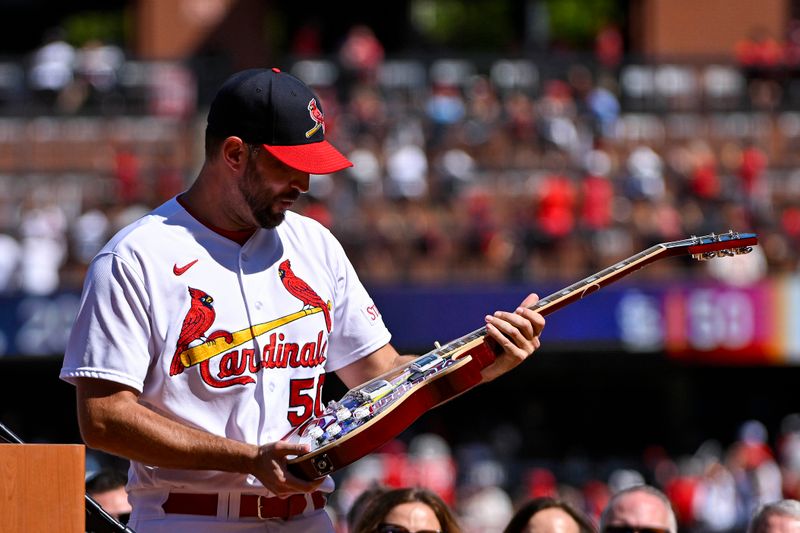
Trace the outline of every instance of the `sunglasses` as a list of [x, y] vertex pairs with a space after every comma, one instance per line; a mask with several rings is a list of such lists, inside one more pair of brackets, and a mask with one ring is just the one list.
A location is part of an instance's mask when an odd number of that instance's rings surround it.
[[442, 533], [442, 530], [417, 530], [413, 532], [403, 526], [387, 523], [383, 523], [378, 526], [377, 533]]
[[603, 528], [603, 533], [671, 533], [668, 528], [650, 527], [641, 527], [625, 525], [610, 525]]

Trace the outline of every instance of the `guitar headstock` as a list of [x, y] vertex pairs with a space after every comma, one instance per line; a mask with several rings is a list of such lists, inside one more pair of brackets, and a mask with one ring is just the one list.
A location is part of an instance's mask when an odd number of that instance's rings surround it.
[[741, 233], [731, 230], [726, 233], [717, 234], [713, 233], [701, 237], [693, 236], [691, 238], [663, 244], [672, 254], [687, 253], [697, 260], [704, 261], [717, 257], [730, 257], [750, 253], [758, 242], [757, 235], [753, 233]]

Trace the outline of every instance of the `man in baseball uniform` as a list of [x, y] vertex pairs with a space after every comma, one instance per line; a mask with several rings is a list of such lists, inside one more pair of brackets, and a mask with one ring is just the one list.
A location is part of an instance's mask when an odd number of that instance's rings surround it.
[[[309, 483], [288, 473], [287, 457], [308, 452], [307, 446], [279, 440], [292, 429], [319, 412], [325, 373], [333, 371], [351, 388], [410, 360], [390, 346], [390, 335], [337, 240], [319, 223], [289, 211], [300, 195], [308, 190], [310, 174], [334, 173], [352, 164], [326, 140], [322, 103], [303, 82], [277, 69], [254, 69], [235, 74], [221, 87], [208, 112], [205, 163], [192, 187], [119, 232], [93, 259], [85, 282], [81, 306], [67, 349], [60, 377], [76, 386], [80, 429], [86, 445], [131, 459], [128, 488], [132, 510], [130, 526], [138, 532], [207, 531], [211, 532], [290, 531], [334, 531], [323, 505], [334, 484], [330, 477]], [[538, 347], [544, 318], [527, 308], [537, 301], [531, 294], [516, 311], [487, 316], [487, 331], [505, 351], [483, 374], [488, 381], [520, 363]]]

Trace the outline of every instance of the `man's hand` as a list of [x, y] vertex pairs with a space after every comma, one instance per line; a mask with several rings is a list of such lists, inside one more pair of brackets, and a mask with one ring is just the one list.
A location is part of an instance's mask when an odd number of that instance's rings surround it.
[[315, 491], [324, 480], [324, 478], [311, 482], [300, 479], [291, 474], [287, 468], [287, 456], [294, 456], [306, 453], [310, 450], [308, 444], [293, 444], [283, 441], [277, 441], [260, 446], [253, 473], [262, 483], [266, 488], [279, 497], [284, 497], [296, 493], [306, 493]]
[[498, 311], [491, 315], [486, 315], [487, 331], [487, 336], [494, 340], [503, 351], [492, 364], [482, 370], [483, 382], [490, 381], [507, 372], [518, 365], [534, 352], [540, 345], [539, 337], [545, 325], [545, 321], [542, 315], [530, 309], [540, 298], [535, 294], [530, 294], [513, 313], [509, 312]]

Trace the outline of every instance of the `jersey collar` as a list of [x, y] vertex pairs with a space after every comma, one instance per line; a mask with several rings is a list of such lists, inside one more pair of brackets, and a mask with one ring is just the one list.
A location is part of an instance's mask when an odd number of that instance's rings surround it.
[[186, 210], [188, 214], [194, 218], [200, 223], [209, 229], [218, 234], [243, 246], [257, 230], [256, 228], [244, 230], [228, 230], [218, 227], [206, 222], [191, 210], [185, 203], [182, 198], [182, 194], [176, 197], [177, 202]]

